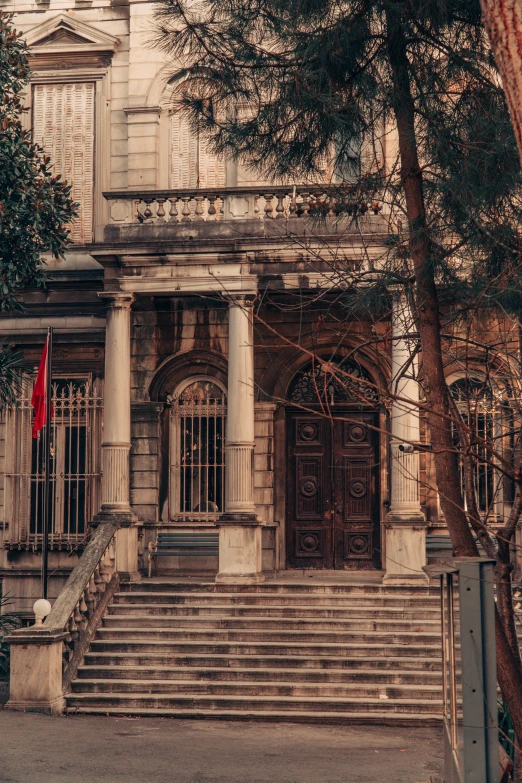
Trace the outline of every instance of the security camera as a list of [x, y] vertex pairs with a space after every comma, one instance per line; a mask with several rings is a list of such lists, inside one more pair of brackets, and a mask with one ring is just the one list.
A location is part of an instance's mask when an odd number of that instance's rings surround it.
[[431, 445], [423, 443], [418, 442], [414, 443], [409, 443], [411, 444], [403, 443], [399, 444], [398, 450], [404, 453], [424, 452], [431, 451], [432, 449]]

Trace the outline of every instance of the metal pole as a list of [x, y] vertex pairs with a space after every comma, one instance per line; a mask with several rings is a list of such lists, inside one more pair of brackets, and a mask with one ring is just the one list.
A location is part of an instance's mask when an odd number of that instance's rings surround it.
[[457, 717], [457, 698], [456, 675], [455, 636], [454, 604], [453, 585], [453, 574], [448, 572], [447, 579], [448, 617], [449, 643], [449, 662], [450, 684], [451, 734], [452, 747], [455, 753], [458, 748]]
[[464, 779], [466, 783], [498, 783], [499, 775], [496, 660], [493, 560], [477, 558], [463, 558], [455, 560], [459, 568], [460, 628], [462, 667], [463, 723], [464, 755]]
[[44, 450], [44, 475], [42, 521], [43, 525], [42, 546], [42, 595], [46, 600], [48, 593], [48, 555], [49, 533], [50, 482], [51, 406], [52, 384], [52, 353], [53, 331], [53, 327], [48, 327], [47, 341], [45, 407], [46, 416], [45, 423]]
[[448, 640], [447, 642], [446, 623], [445, 600], [445, 594], [446, 590], [445, 585], [444, 575], [440, 574], [440, 598], [441, 620], [441, 629], [443, 673], [443, 714], [446, 719], [449, 719], [448, 693], [447, 650]]

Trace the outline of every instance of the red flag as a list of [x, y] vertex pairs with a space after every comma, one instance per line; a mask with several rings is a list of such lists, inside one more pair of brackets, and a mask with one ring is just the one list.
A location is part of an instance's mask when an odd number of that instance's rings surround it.
[[[47, 364], [48, 338], [45, 343], [40, 362], [38, 372], [31, 399], [31, 404], [34, 410], [34, 417], [32, 433], [33, 438], [37, 438], [37, 433], [43, 428], [46, 422], [46, 401], [47, 379]], [[53, 414], [51, 405], [51, 419]]]

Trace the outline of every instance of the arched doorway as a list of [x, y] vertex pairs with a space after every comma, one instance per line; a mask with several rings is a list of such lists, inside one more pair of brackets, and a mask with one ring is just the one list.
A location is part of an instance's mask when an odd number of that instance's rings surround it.
[[311, 362], [296, 374], [289, 388], [286, 418], [287, 462], [286, 536], [287, 542], [287, 563], [290, 568], [317, 569], [374, 569], [380, 567], [379, 522], [379, 479], [378, 396], [369, 374], [354, 360], [341, 360], [327, 363]]
[[193, 376], [181, 383], [173, 396], [170, 409], [170, 474], [169, 489], [170, 521], [178, 523], [215, 522], [224, 510], [225, 494], [225, 455], [224, 450], [226, 410], [226, 393], [224, 387], [217, 379], [206, 376]]

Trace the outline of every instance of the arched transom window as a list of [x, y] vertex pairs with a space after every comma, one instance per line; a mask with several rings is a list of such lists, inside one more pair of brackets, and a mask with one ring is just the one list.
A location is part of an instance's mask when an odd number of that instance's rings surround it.
[[378, 402], [378, 394], [374, 384], [368, 372], [356, 360], [348, 359], [336, 359], [326, 362], [315, 361], [307, 365], [296, 374], [289, 391], [289, 401], [300, 404], [321, 404], [334, 405], [340, 403], [374, 404]]
[[170, 438], [171, 467], [170, 472], [170, 520], [184, 522], [191, 520], [197, 521], [216, 520], [224, 510], [225, 432], [226, 410], [226, 392], [219, 382], [205, 377], [191, 379], [180, 386], [172, 400]]

